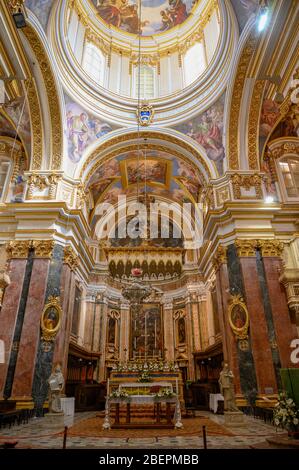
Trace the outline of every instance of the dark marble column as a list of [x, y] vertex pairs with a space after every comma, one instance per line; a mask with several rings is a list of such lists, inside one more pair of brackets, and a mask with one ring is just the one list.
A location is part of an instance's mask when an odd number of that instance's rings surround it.
[[[239, 341], [236, 347], [239, 367], [241, 390], [244, 396], [248, 399], [253, 392], [257, 391], [257, 381], [254, 358], [253, 356], [251, 340], [251, 336], [249, 334], [248, 340], [248, 344], [246, 348], [240, 347], [240, 343]], [[235, 245], [230, 245], [227, 250], [227, 259], [230, 293], [232, 296], [239, 295], [247, 302], [247, 301], [242, 272], [242, 268]]]
[[67, 371], [68, 353], [71, 332], [72, 320], [75, 296], [75, 276], [74, 271], [78, 264], [78, 258], [70, 246], [65, 247], [61, 280], [61, 303], [63, 311], [62, 325], [56, 337], [53, 362], [55, 364], [61, 364], [63, 374], [66, 380]]
[[217, 249], [214, 261], [214, 265], [216, 273], [216, 284], [217, 302], [220, 324], [222, 333], [224, 361], [227, 362], [234, 375], [234, 379], [236, 396], [240, 398], [242, 394], [241, 387], [239, 366], [237, 349], [237, 345], [228, 321], [227, 308], [230, 295], [229, 294], [229, 282], [227, 266], [227, 248], [220, 245]]
[[[8, 246], [8, 258], [10, 259], [8, 268], [11, 282], [7, 287], [4, 294], [0, 316], [0, 339], [4, 341], [5, 349], [5, 363], [0, 365], [0, 399], [4, 397], [9, 397], [13, 378], [15, 363], [15, 359], [19, 346], [18, 339], [22, 326], [22, 313], [24, 308], [24, 304], [21, 300], [26, 269], [28, 262], [28, 254], [30, 245], [30, 241], [11, 241]], [[19, 329], [15, 335], [17, 323]], [[18, 318], [19, 312], [21, 317]]]
[[44, 305], [50, 259], [54, 243], [45, 239], [44, 241], [33, 241], [34, 252], [34, 256], [27, 299], [22, 331], [21, 335], [12, 388], [12, 399], [16, 400], [23, 406], [29, 406], [32, 402], [32, 393], [33, 377], [35, 366], [35, 362], [39, 340], [40, 325], [40, 321]]
[[260, 248], [263, 261], [266, 284], [269, 292], [269, 301], [273, 318], [273, 326], [276, 334], [273, 337], [272, 348], [277, 348], [281, 363], [281, 367], [285, 368], [292, 367], [299, 367], [299, 364], [293, 364], [290, 359], [292, 350], [290, 346], [292, 340], [298, 337], [296, 326], [291, 322], [290, 313], [288, 307], [286, 295], [283, 285], [279, 282], [279, 278], [282, 266], [280, 257], [284, 246], [279, 242], [275, 240], [265, 240], [260, 242]]
[[[43, 406], [48, 396], [48, 380], [52, 371], [54, 350], [55, 346], [55, 341], [46, 341], [40, 337], [35, 367], [32, 394], [36, 410], [38, 416], [42, 415]], [[62, 246], [58, 245], [54, 245], [53, 253], [49, 268], [48, 280], [45, 297], [45, 303], [48, 302], [49, 297], [60, 297], [61, 291], [60, 287], [61, 285], [61, 279], [63, 260], [63, 255], [64, 251]]]

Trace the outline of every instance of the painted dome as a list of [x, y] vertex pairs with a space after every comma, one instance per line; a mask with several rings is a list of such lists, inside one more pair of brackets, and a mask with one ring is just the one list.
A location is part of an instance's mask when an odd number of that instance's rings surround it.
[[151, 36], [165, 32], [184, 23], [191, 14], [193, 9], [199, 1], [197, 0], [101, 0], [92, 0], [98, 14], [99, 18], [109, 25], [135, 35], [141, 33], [141, 36]]

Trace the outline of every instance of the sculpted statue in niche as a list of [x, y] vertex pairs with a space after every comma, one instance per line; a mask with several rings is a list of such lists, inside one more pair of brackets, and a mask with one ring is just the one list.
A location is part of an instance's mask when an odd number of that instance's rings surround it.
[[180, 318], [178, 321], [178, 339], [180, 344], [186, 342], [186, 335], [185, 324], [185, 320], [184, 318]]

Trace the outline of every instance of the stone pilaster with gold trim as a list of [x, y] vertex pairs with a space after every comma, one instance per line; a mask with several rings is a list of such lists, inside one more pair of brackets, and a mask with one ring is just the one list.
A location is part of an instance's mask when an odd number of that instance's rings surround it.
[[64, 254], [63, 263], [68, 265], [72, 271], [76, 270], [79, 264], [79, 260], [78, 256], [75, 252], [73, 248], [69, 245], [67, 245], [64, 250]]

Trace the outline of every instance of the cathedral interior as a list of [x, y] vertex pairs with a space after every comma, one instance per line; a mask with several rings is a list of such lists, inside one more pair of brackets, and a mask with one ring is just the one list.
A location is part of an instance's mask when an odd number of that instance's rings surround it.
[[[143, 435], [186, 439], [181, 446], [192, 447], [187, 427], [206, 419], [214, 447], [234, 447], [233, 429], [252, 435], [250, 443], [244, 440], [239, 447], [266, 441], [266, 436], [275, 433], [272, 414], [282, 392], [292, 391], [299, 419], [299, 6], [298, 0], [5, 0], [0, 2], [0, 444], [10, 436], [27, 435], [28, 447], [59, 446], [55, 440], [39, 443], [29, 431], [35, 425], [44, 430], [63, 428], [65, 407], [73, 405], [76, 426], [88, 431], [89, 420], [97, 428], [98, 447], [107, 434], [120, 442]], [[85, 447], [96, 445], [82, 437]], [[265, 428], [257, 430], [264, 418]]]

